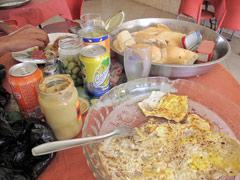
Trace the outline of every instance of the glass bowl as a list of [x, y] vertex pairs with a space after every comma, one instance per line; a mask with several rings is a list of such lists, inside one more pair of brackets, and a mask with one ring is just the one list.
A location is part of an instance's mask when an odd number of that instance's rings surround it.
[[[145, 122], [150, 118], [145, 117], [138, 107], [136, 103], [150, 95], [153, 90], [160, 90], [166, 92], [174, 92], [180, 95], [188, 95], [189, 111], [194, 112], [210, 120], [214, 127], [214, 130], [217, 131], [229, 134], [235, 137], [240, 141], [240, 107], [224, 96], [211, 89], [191, 81], [179, 79], [172, 81], [166, 78], [158, 77], [147, 78], [137, 79], [117, 86], [101, 97], [90, 109], [84, 123], [83, 132], [83, 137], [95, 136], [109, 132], [119, 125], [126, 125], [137, 126]], [[98, 143], [84, 146], [83, 151], [88, 164], [96, 178], [100, 180], [107, 179], [111, 179], [106, 173], [100, 162], [100, 160], [97, 154]], [[240, 179], [239, 174], [237, 177], [225, 178], [223, 179]]]

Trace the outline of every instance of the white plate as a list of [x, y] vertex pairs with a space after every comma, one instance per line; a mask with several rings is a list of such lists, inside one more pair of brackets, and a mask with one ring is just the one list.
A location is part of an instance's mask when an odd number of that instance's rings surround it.
[[31, 1], [29, 0], [1, 0], [0, 5], [0, 9], [9, 9], [19, 7], [24, 5], [29, 2]]
[[[25, 50], [16, 52], [12, 52], [12, 57], [16, 60], [20, 62], [33, 62], [37, 64], [45, 64], [45, 60], [39, 59], [32, 59], [31, 57], [31, 53], [38, 47], [34, 46], [36, 47], [29, 48]], [[56, 39], [60, 36], [65, 36], [63, 35], [72, 36], [77, 36], [76, 34], [66, 33], [50, 33], [49, 35], [48, 33], [49, 39], [49, 44], [53, 44]]]

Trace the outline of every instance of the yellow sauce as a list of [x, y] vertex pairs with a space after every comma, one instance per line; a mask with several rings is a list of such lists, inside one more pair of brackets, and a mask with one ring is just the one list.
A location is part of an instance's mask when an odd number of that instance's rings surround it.
[[69, 75], [61, 75], [57, 75], [49, 76], [43, 79], [39, 84], [39, 96], [38, 98], [40, 106], [45, 115], [46, 120], [48, 124], [53, 130], [58, 140], [70, 139], [76, 136], [80, 131], [82, 127], [82, 123], [81, 116], [78, 93], [74, 85], [72, 80]]

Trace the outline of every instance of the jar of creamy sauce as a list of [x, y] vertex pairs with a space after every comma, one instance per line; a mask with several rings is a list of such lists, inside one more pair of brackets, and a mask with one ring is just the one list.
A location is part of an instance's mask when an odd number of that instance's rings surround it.
[[40, 81], [39, 86], [39, 94], [38, 98], [40, 106], [45, 116], [46, 120], [48, 124], [53, 130], [58, 140], [70, 139], [78, 135], [82, 127], [82, 122], [80, 108], [78, 93], [70, 76], [70, 75], [57, 74], [55, 75], [49, 76]]

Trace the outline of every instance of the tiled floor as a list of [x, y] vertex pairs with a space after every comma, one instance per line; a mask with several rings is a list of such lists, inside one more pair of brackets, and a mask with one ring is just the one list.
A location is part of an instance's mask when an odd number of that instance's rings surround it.
[[[119, 10], [124, 10], [126, 16], [125, 17], [125, 21], [140, 18], [156, 17], [163, 18], [172, 18], [176, 19], [176, 15], [171, 14], [152, 7], [141, 4], [136, 2], [132, 0], [85, 0], [83, 8], [83, 13], [88, 13], [93, 12], [102, 14], [101, 15], [103, 20], [107, 20], [111, 15]], [[236, 37], [234, 37], [230, 43], [231, 48], [232, 50], [230, 56], [224, 61], [221, 64], [231, 72], [236, 79], [240, 82], [240, 55], [237, 54], [240, 52], [240, 38]], [[227, 38], [231, 36], [228, 34], [223, 34], [223, 36]], [[56, 18], [52, 20], [57, 20], [60, 18], [55, 17]]]

